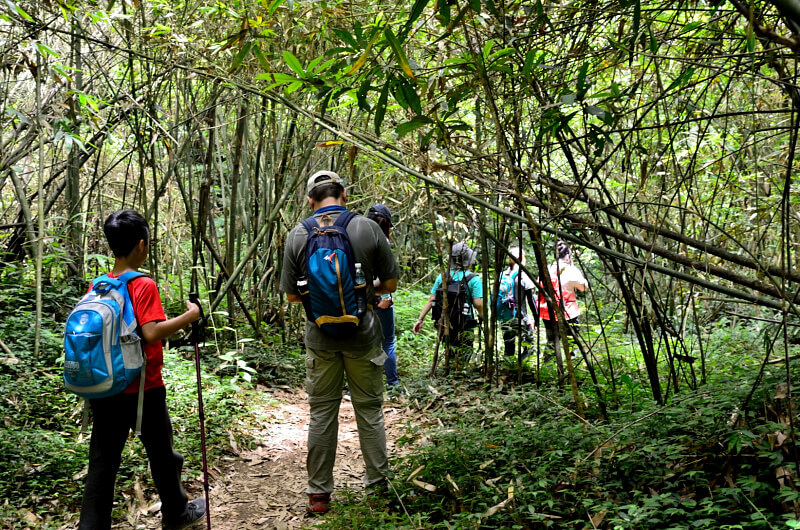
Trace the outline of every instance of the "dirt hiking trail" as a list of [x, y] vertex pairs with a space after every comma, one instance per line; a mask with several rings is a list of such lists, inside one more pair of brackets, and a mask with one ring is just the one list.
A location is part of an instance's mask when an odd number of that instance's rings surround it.
[[[307, 516], [305, 509], [307, 498], [305, 491], [307, 476], [305, 468], [309, 408], [303, 390], [273, 390], [273, 399], [277, 402], [268, 412], [275, 418], [275, 422], [252, 434], [259, 445], [252, 451], [243, 451], [235, 458], [223, 459], [214, 463], [210, 471], [210, 495], [212, 528], [222, 530], [267, 529], [295, 529], [313, 526], [318, 519]], [[359, 445], [355, 417], [351, 402], [343, 399], [339, 416], [339, 440], [334, 475], [336, 487], [333, 498], [337, 500], [337, 493], [345, 490], [362, 491], [364, 468]], [[383, 404], [387, 433], [387, 443], [390, 457], [396, 454], [395, 440], [403, 434], [405, 420], [412, 415], [412, 410], [397, 402], [387, 401]], [[198, 489], [192, 484], [193, 493]]]

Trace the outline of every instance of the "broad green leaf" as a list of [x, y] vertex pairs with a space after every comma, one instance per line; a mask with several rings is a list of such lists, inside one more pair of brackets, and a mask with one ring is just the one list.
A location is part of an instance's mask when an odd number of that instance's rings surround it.
[[255, 79], [259, 80], [263, 80], [272, 81], [273, 84], [266, 88], [270, 89], [283, 84], [294, 83], [300, 80], [293, 76], [287, 74], [279, 73], [271, 73], [273, 72], [268, 73], [256, 74]]
[[230, 69], [229, 67], [229, 72], [233, 72], [237, 70], [241, 65], [244, 59], [250, 52], [253, 44], [249, 42], [242, 47], [242, 48], [236, 55], [233, 60]]
[[339, 37], [339, 38], [353, 49], [356, 50], [360, 48], [359, 45], [351, 34], [343, 30], [333, 29], [333, 33]]
[[450, 9], [450, 5], [448, 4], [448, 0], [437, 0], [437, 6], [439, 19], [441, 24], [445, 26], [449, 25], [450, 21], [451, 14]]
[[604, 119], [606, 112], [606, 111], [599, 107], [592, 105], [590, 105], [586, 107], [588, 113], [595, 116], [599, 117], [602, 119]]
[[748, 23], [746, 27], [745, 33], [746, 41], [745, 39], [746, 48], [747, 52], [751, 53], [755, 51], [755, 40], [756, 42], [753, 26], [751, 23]]
[[488, 58], [491, 52], [491, 51], [495, 44], [495, 42], [493, 39], [489, 39], [485, 44], [482, 51], [482, 55], [484, 58]]
[[590, 86], [586, 83], [586, 79], [588, 72], [589, 64], [588, 60], [582, 64], [578, 74], [576, 89], [578, 100], [583, 99], [589, 87]]
[[275, 0], [270, 4], [269, 9], [269, 15], [273, 15], [278, 8], [283, 4], [284, 0]]
[[681, 29], [680, 34], [682, 34], [690, 32], [696, 29], [705, 25], [705, 23], [704, 22], [696, 21], [697, 22], [692, 22], [688, 24], [683, 28]]
[[371, 78], [369, 75], [361, 84], [356, 92], [356, 97], [357, 103], [360, 108], [366, 112], [370, 112], [371, 107], [367, 99], [367, 95], [371, 87]]
[[320, 55], [311, 61], [308, 65], [306, 69], [306, 72], [314, 72], [315, 69], [317, 65], [324, 57], [324, 55]]
[[403, 82], [400, 86], [401, 91], [405, 99], [412, 110], [418, 115], [422, 113], [421, 104], [419, 96], [416, 91], [415, 86], [407, 82]]
[[523, 76], [529, 76], [531, 72], [533, 66], [536, 53], [536, 49], [532, 49], [527, 52], [524, 62], [523, 66], [522, 71]]
[[74, 82], [72, 78], [68, 72], [66, 67], [60, 63], [56, 63], [51, 66], [52, 70], [61, 75], [65, 78], [70, 82]]
[[390, 46], [402, 69], [407, 76], [414, 79], [414, 76], [407, 58], [399, 42], [389, 26], [387, 25], [384, 31], [384, 34]]
[[632, 35], [630, 39], [629, 50], [630, 50], [629, 61], [632, 63], [636, 47], [639, 37], [641, 18], [641, 5], [640, 0], [634, 0], [633, 5], [633, 24]]
[[303, 81], [298, 80], [290, 84], [286, 89], [287, 94], [293, 92], [297, 90], [303, 86]]
[[35, 20], [29, 15], [20, 7], [15, 3], [10, 0], [5, 0], [6, 4], [12, 12], [16, 13], [19, 16], [31, 22], [35, 22]]
[[407, 134], [425, 125], [433, 123], [433, 120], [425, 116], [417, 116], [409, 121], [398, 125], [395, 129], [396, 132], [401, 138]]
[[669, 92], [674, 88], [681, 86], [683, 86], [688, 83], [694, 73], [695, 69], [694, 67], [690, 67], [679, 75], [668, 87], [665, 92]]
[[41, 55], [50, 55], [57, 58], [61, 56], [51, 48], [45, 44], [37, 41], [36, 44], [38, 50]]
[[270, 70], [270, 66], [268, 61], [258, 45], [254, 44], [252, 48], [252, 51], [255, 55], [259, 63], [264, 70]]
[[284, 62], [289, 66], [291, 70], [295, 72], [301, 78], [305, 76], [305, 72], [299, 60], [288, 50], [284, 50], [282, 54]]
[[649, 51], [654, 54], [658, 52], [659, 43], [654, 32], [648, 27], [649, 45]]
[[30, 125], [30, 122], [26, 115], [22, 113], [16, 109], [11, 107], [7, 107], [4, 112], [9, 116], [17, 119], [22, 123], [27, 124], [25, 125]]
[[[318, 74], [327, 71], [331, 66], [333, 64], [339, 59], [335, 58], [332, 58], [330, 59], [329, 59], [325, 62], [314, 69], [313, 73]], [[309, 70], [311, 70], [311, 66], [309, 66]]]
[[409, 17], [399, 35], [399, 39], [401, 42], [404, 41], [406, 36], [413, 26], [413, 24], [420, 16], [423, 12], [425, 8], [430, 0], [415, 0], [414, 4], [409, 14]]
[[517, 51], [513, 48], [505, 48], [496, 52], [489, 57], [489, 61], [495, 61], [501, 58], [515, 53]]
[[489, 12], [490, 13], [496, 17], [500, 16], [499, 12], [493, 0], [484, 0], [484, 4]]
[[374, 125], [375, 134], [379, 136], [381, 126], [385, 115], [388, 99], [389, 86], [390, 82], [387, 81], [382, 88], [375, 110]]

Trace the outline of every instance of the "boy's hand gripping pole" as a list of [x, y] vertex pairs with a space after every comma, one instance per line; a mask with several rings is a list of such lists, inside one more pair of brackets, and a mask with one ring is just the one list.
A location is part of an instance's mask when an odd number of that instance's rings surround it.
[[211, 530], [208, 471], [204, 419], [204, 414], [202, 394], [201, 371], [200, 365], [199, 344], [201, 341], [202, 327], [205, 321], [205, 317], [197, 293], [191, 292], [189, 295], [189, 300], [200, 308], [200, 318], [192, 323], [192, 335], [191, 339], [194, 345], [198, 400], [198, 408], [201, 439], [201, 445], [203, 472], [203, 482], [206, 505], [206, 518], [207, 530]]

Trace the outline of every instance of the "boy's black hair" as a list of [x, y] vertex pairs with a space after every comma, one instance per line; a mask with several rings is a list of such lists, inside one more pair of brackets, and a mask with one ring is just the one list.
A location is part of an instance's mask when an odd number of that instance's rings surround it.
[[[344, 191], [344, 187], [337, 183], [323, 184], [311, 190], [308, 195], [314, 202], [320, 202], [325, 199], [331, 197], [339, 199]], [[325, 177], [324, 174], [321, 178]]]
[[104, 224], [104, 233], [111, 249], [115, 257], [128, 257], [140, 240], [144, 240], [146, 244], [149, 243], [149, 229], [147, 221], [135, 210], [120, 210], [109, 215]]

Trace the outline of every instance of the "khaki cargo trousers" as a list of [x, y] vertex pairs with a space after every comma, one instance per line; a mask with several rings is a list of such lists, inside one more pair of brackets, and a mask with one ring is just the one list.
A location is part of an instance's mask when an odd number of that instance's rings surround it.
[[348, 386], [356, 419], [360, 446], [366, 469], [364, 485], [369, 486], [383, 480], [389, 476], [384, 417], [382, 409], [383, 393], [384, 362], [387, 357], [378, 344], [374, 349], [366, 353], [306, 349], [306, 388], [311, 415], [308, 436], [307, 470], [309, 475], [307, 493], [330, 493], [334, 490], [333, 470], [337, 449], [339, 421], [338, 416], [346, 373]]

